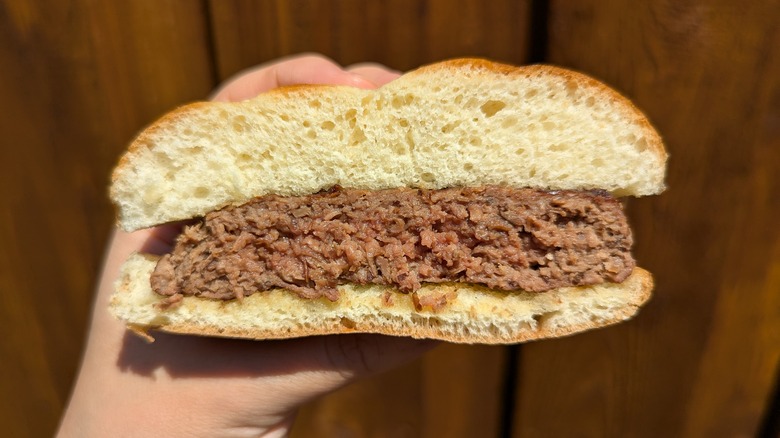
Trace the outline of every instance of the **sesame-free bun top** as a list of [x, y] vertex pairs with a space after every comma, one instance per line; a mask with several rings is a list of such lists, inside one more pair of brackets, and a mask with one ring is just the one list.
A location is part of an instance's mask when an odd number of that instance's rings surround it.
[[666, 154], [660, 137], [642, 113], [630, 101], [603, 84], [580, 73], [545, 65], [517, 67], [475, 59], [458, 59], [421, 67], [373, 91], [341, 86], [310, 85], [279, 88], [238, 103], [203, 102], [186, 105], [166, 115], [139, 134], [112, 174], [111, 197], [118, 208], [119, 226], [128, 231], [199, 216], [224, 206], [241, 204], [254, 197], [268, 194], [305, 195], [337, 185], [350, 188], [379, 189], [405, 186], [431, 188], [495, 184], [546, 189], [604, 189], [618, 196], [639, 196], [660, 193], [664, 188]]

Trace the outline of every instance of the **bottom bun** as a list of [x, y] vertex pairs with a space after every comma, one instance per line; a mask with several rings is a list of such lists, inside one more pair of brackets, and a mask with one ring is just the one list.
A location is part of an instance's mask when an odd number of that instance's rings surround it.
[[110, 306], [112, 313], [135, 331], [143, 333], [150, 329], [176, 333], [255, 339], [277, 339], [340, 333], [372, 333], [433, 339], [462, 343], [496, 344], [515, 343], [538, 339], [563, 336], [620, 322], [631, 318], [649, 298], [653, 285], [652, 276], [646, 271], [637, 267], [623, 283], [608, 283], [590, 286], [563, 288], [541, 293], [495, 291], [481, 286], [455, 283], [424, 285], [414, 296], [386, 286], [370, 285], [344, 285], [339, 287], [340, 299], [335, 302], [324, 299], [304, 299], [289, 291], [278, 289], [249, 295], [241, 300], [221, 301], [186, 296], [179, 304], [165, 308], [159, 304], [165, 299], [151, 290], [149, 279], [159, 257], [134, 254], [123, 265]]

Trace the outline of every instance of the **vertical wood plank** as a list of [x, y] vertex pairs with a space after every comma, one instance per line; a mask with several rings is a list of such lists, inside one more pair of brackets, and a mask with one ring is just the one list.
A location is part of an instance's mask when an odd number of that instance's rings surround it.
[[488, 2], [472, 0], [380, 0], [376, 1], [348, 0], [283, 1], [211, 0], [210, 5], [219, 78], [224, 79], [242, 69], [283, 56], [304, 52], [319, 52], [345, 65], [369, 61], [379, 62], [400, 70], [407, 70], [426, 63], [458, 56], [482, 56], [521, 64], [527, 60], [530, 3], [505, 0]]
[[109, 171], [121, 150], [141, 126], [177, 104], [205, 96], [212, 86], [205, 17], [198, 3], [142, 1], [108, 2], [84, 0], [69, 2], [0, 1], [0, 100], [3, 104], [0, 125], [4, 140], [0, 150], [0, 197], [4, 205], [0, 219], [0, 332], [4, 333], [0, 353], [0, 423], [6, 436], [50, 436], [56, 427], [78, 364], [96, 275], [113, 215], [106, 193]]
[[552, 2], [550, 22], [549, 61], [585, 71], [616, 86], [644, 109], [666, 138], [671, 155], [667, 192], [661, 196], [630, 201], [630, 218], [635, 229], [637, 259], [655, 274], [657, 285], [654, 298], [635, 320], [622, 326], [561, 340], [524, 346], [519, 372], [515, 436], [753, 436], [765, 411], [780, 353], [780, 233], [775, 222], [780, 210], [780, 135], [778, 119], [780, 112], [780, 4], [772, 0], [739, 4], [725, 1], [643, 2]]
[[359, 437], [491, 437], [499, 435], [507, 348], [501, 347], [443, 344], [423, 358], [409, 365], [346, 387], [305, 407], [294, 424], [291, 437], [326, 436]]
[[424, 411], [424, 363], [418, 360], [404, 367], [375, 376], [341, 389], [325, 397], [316, 400], [301, 410], [290, 434], [291, 438], [316, 436], [353, 437], [412, 437], [421, 436], [421, 415]]
[[423, 360], [423, 422], [420, 426], [421, 436], [430, 438], [445, 437], [500, 437], [502, 423], [504, 386], [506, 382], [508, 347], [455, 345], [444, 345]]
[[[330, 57], [344, 65], [367, 61], [379, 62], [400, 70], [406, 70], [426, 63], [457, 56], [483, 56], [518, 64], [526, 62], [529, 42], [530, 3], [506, 0], [487, 2], [476, 0], [391, 0], [369, 1], [355, 0], [275, 1], [220, 0], [209, 2], [219, 79], [224, 79], [243, 69], [286, 55], [314, 51]], [[325, 436], [397, 436], [450, 437], [495, 436], [499, 433], [506, 357], [506, 348], [444, 345], [428, 356], [410, 365], [342, 389], [303, 408], [292, 431], [292, 437]]]

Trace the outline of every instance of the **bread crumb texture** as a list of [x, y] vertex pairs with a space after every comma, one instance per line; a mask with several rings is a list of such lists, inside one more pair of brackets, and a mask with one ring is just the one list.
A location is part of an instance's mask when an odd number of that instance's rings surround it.
[[462, 59], [434, 64], [409, 73], [375, 91], [336, 86], [300, 86], [277, 89], [239, 103], [195, 103], [168, 114], [139, 134], [113, 173], [111, 195], [119, 210], [120, 224], [126, 231], [193, 217], [230, 204], [240, 204], [253, 197], [267, 194], [304, 195], [334, 186], [375, 189], [405, 186], [432, 188], [494, 184], [547, 189], [604, 189], [618, 196], [655, 194], [663, 190], [666, 155], [660, 137], [641, 112], [617, 92], [582, 74], [550, 66], [513, 67], [480, 60]]
[[[512, 343], [567, 335], [620, 322], [631, 318], [650, 296], [652, 281], [650, 274], [639, 268], [622, 284], [609, 283], [587, 287], [565, 288], [543, 293], [511, 292], [496, 292], [480, 286], [460, 284], [426, 285], [419, 291], [417, 300], [410, 294], [399, 293], [387, 287], [346, 285], [340, 288], [341, 298], [334, 303], [325, 299], [303, 299], [291, 292], [280, 289], [253, 294], [241, 300], [222, 301], [185, 297], [180, 304], [166, 309], [158, 304], [164, 299], [152, 291], [148, 279], [158, 259], [153, 256], [133, 254], [123, 266], [110, 307], [114, 315], [136, 330], [156, 329], [169, 332], [256, 339], [275, 339], [314, 335], [361, 332], [436, 339], [462, 343]], [[419, 306], [420, 302], [438, 302], [437, 306]], [[447, 297], [443, 304], [436, 297]]]

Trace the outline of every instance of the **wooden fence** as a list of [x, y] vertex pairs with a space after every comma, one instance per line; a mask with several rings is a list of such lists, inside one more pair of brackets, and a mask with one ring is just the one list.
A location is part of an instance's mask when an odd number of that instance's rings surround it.
[[780, 18], [780, 1], [673, 1], [351, 0], [281, 1], [220, 0], [46, 1], [4, 0], [0, 2], [0, 201], [0, 428], [6, 436], [50, 436], [55, 429], [78, 366], [94, 284], [114, 214], [106, 198], [107, 173], [135, 131], [174, 106], [203, 98], [220, 82], [244, 68], [288, 54], [310, 51], [323, 53], [344, 64], [372, 60], [402, 70], [449, 57], [482, 56], [516, 64], [547, 62], [581, 70], [614, 86], [642, 107], [665, 137], [671, 156], [666, 194], [630, 201], [629, 216], [636, 233], [635, 255], [657, 278], [655, 297], [636, 319], [620, 326], [567, 338], [508, 347], [445, 345], [413, 364], [344, 389], [303, 408], [292, 436], [547, 437], [739, 437], [780, 435], [777, 382], [780, 359]]

